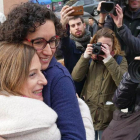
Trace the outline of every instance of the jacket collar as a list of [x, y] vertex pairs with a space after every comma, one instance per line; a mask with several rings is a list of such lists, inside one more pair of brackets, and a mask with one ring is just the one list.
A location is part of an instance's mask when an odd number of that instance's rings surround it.
[[130, 10], [128, 6], [125, 8], [124, 9], [124, 15], [125, 15], [130, 18], [133, 19], [139, 19], [140, 17], [140, 8], [136, 11], [134, 12]]

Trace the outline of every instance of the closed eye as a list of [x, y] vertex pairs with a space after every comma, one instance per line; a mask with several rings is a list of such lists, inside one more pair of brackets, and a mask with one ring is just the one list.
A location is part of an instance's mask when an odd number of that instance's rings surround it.
[[34, 73], [29, 74], [29, 77], [34, 77], [32, 76], [36, 75], [35, 71]]

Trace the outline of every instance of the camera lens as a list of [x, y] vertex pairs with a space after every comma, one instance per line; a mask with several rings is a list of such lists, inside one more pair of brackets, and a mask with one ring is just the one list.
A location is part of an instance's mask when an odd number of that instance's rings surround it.
[[133, 61], [129, 64], [128, 71], [130, 75], [132, 81], [136, 83], [140, 83], [140, 61], [139, 60], [135, 60]]
[[95, 48], [94, 50], [94, 54], [96, 54], [100, 51], [99, 50]]

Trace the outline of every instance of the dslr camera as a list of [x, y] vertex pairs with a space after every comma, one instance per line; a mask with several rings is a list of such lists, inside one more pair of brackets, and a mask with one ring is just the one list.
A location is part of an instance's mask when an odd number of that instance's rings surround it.
[[98, 43], [92, 45], [93, 50], [92, 53], [96, 55], [104, 55], [104, 53], [101, 49], [102, 43], [98, 42]]
[[117, 15], [116, 12], [115, 8], [116, 4], [119, 4], [123, 9], [125, 6], [125, 4], [126, 0], [113, 0], [109, 1], [103, 2], [101, 4], [101, 8], [100, 12], [103, 13], [111, 13], [115, 15], [116, 16]]

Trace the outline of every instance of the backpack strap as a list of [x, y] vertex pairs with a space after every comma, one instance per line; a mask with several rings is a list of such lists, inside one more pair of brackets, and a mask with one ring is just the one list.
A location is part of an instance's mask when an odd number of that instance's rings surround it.
[[123, 57], [121, 55], [117, 55], [115, 58], [118, 64], [120, 65], [122, 61]]

